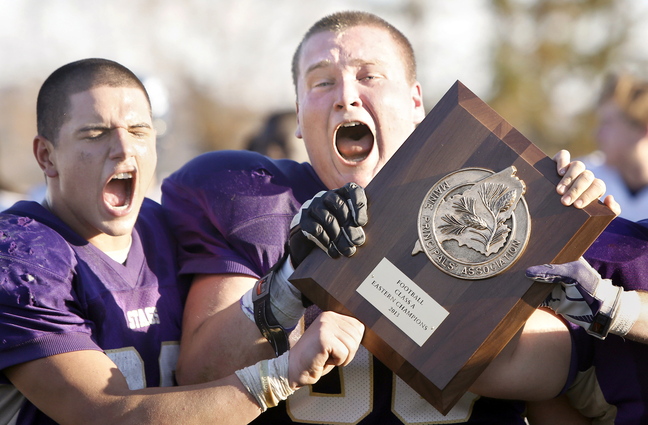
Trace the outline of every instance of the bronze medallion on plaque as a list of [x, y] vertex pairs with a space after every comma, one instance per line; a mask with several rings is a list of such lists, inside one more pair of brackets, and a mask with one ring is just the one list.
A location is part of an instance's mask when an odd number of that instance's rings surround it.
[[429, 190], [420, 206], [417, 225], [419, 237], [415, 244], [412, 255], [424, 252], [433, 264], [445, 273], [463, 279], [482, 279], [498, 275], [507, 269], [521, 256], [529, 239], [531, 223], [528, 207], [524, 198], [526, 187], [523, 181], [517, 177], [515, 167], [512, 166], [498, 173], [483, 168], [465, 168], [445, 176]]

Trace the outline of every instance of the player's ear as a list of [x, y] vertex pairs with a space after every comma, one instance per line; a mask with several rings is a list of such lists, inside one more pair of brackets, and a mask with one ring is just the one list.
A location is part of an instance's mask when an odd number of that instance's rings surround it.
[[298, 139], [303, 139], [302, 134], [301, 126], [299, 116], [299, 105], [296, 101], [296, 110], [297, 124], [295, 132], [295, 137], [300, 138]]
[[33, 141], [33, 153], [40, 167], [46, 176], [52, 178], [58, 176], [58, 172], [56, 168], [54, 157], [54, 146], [52, 142], [43, 136], [37, 135]]
[[421, 83], [417, 82], [411, 87], [411, 94], [413, 103], [414, 113], [414, 120], [416, 125], [423, 121], [425, 117], [425, 110], [423, 102], [422, 91]]

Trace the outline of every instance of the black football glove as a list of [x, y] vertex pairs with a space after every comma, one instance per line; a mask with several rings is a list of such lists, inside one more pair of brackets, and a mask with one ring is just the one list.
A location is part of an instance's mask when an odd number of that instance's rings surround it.
[[343, 187], [338, 189], [320, 192], [311, 199], [303, 204], [300, 210], [293, 219], [291, 226], [289, 249], [292, 265], [296, 268], [312, 250], [316, 244], [332, 258], [337, 258], [341, 255], [349, 257], [356, 253], [356, 247], [365, 243], [365, 234], [362, 228], [368, 221], [366, 196], [363, 188], [354, 183], [348, 183]]

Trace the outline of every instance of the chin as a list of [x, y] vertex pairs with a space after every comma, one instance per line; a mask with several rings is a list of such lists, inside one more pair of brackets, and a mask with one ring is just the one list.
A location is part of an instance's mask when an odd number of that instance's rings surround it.
[[110, 236], [117, 237], [129, 235], [131, 234], [135, 225], [137, 218], [136, 214], [134, 217], [124, 217], [117, 220], [112, 220], [105, 224], [103, 231], [106, 234]]
[[371, 182], [372, 178], [373, 177], [363, 176], [349, 176], [349, 177], [344, 180], [344, 182], [338, 187], [341, 187], [348, 183], [352, 182], [357, 184], [364, 188], [366, 188], [369, 183]]

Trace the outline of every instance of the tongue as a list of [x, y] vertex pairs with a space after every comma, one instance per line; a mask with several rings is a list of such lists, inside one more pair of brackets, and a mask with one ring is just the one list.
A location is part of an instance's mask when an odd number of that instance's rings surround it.
[[122, 179], [112, 179], [106, 186], [104, 193], [104, 199], [106, 203], [114, 207], [119, 207], [123, 206], [127, 203], [128, 199], [128, 185], [130, 184], [130, 180]]
[[366, 134], [366, 135], [358, 139], [350, 137], [338, 137], [336, 144], [338, 150], [341, 156], [347, 160], [352, 161], [360, 161], [367, 157], [367, 156], [371, 150], [373, 143], [373, 138], [371, 134]]

